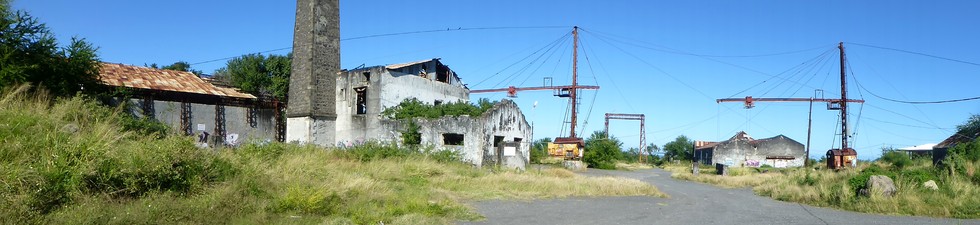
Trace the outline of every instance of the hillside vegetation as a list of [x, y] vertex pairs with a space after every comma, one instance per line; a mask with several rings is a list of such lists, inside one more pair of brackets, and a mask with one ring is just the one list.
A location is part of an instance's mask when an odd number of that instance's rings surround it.
[[237, 149], [198, 149], [191, 138], [141, 128], [140, 123], [120, 114], [121, 110], [108, 108], [81, 97], [52, 101], [43, 94], [27, 93], [28, 87], [9, 89], [0, 99], [0, 224], [168, 224], [172, 223], [265, 224], [271, 223], [392, 224], [416, 224], [451, 223], [458, 220], [477, 220], [481, 218], [465, 202], [489, 199], [526, 199], [574, 196], [665, 196], [654, 187], [641, 181], [622, 178], [595, 178], [580, 176], [563, 169], [534, 170], [525, 172], [477, 169], [454, 160], [457, 156], [447, 152], [409, 150], [391, 146], [371, 144], [345, 149], [329, 149], [291, 144], [246, 145]]

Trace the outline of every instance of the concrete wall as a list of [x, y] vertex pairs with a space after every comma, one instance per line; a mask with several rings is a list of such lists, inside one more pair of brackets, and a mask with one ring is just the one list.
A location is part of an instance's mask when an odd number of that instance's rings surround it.
[[[258, 109], [255, 116], [256, 122], [254, 127], [248, 122], [248, 108], [242, 107], [225, 106], [225, 130], [227, 135], [238, 134], [238, 141], [230, 144], [242, 144], [250, 141], [261, 142], [268, 142], [275, 141], [275, 113], [274, 109]], [[152, 101], [154, 106], [154, 118], [170, 126], [175, 132], [182, 133], [181, 126], [181, 103], [177, 102], [156, 100]], [[191, 104], [191, 118], [190, 122], [191, 128], [195, 135], [200, 134], [198, 128], [199, 124], [204, 126], [204, 131], [212, 135], [214, 134], [216, 124], [215, 117], [215, 105]], [[143, 117], [142, 106], [145, 100], [139, 99], [130, 99], [131, 107], [128, 111], [138, 116]]]
[[[804, 146], [800, 143], [781, 135], [776, 137], [759, 140], [733, 139], [719, 143], [714, 149], [712, 153], [712, 163], [719, 163], [728, 165], [732, 167], [758, 167], [764, 165], [769, 165], [775, 167], [799, 167], [804, 165], [804, 160], [806, 159]], [[786, 156], [794, 157], [791, 159], [767, 159], [767, 157], [784, 157]]]
[[504, 157], [505, 161], [500, 164], [506, 167], [519, 167], [521, 170], [530, 160], [530, 144], [532, 141], [532, 132], [529, 124], [523, 114], [514, 102], [509, 100], [503, 100], [483, 115], [481, 123], [484, 133], [484, 145], [489, 146], [483, 149], [485, 157], [484, 162], [490, 162], [485, 159], [496, 159], [496, 152], [493, 146], [494, 136], [502, 136], [504, 141], [520, 142], [517, 153], [518, 158]]
[[[335, 92], [337, 96], [336, 110], [337, 114], [336, 124], [336, 135], [337, 145], [348, 145], [370, 141], [379, 141], [386, 140], [381, 134], [387, 130], [383, 130], [381, 114], [386, 108], [394, 107], [406, 99], [415, 98], [425, 103], [432, 104], [437, 100], [446, 103], [469, 100], [468, 90], [460, 84], [452, 84], [435, 81], [432, 77], [426, 78], [411, 74], [388, 70], [383, 66], [377, 66], [368, 68], [341, 72], [336, 81], [337, 85]], [[366, 106], [367, 110], [365, 114], [357, 114], [357, 96], [355, 91], [363, 87], [366, 91]], [[431, 68], [436, 68], [433, 60]], [[364, 76], [367, 72], [371, 76]]]
[[[434, 119], [427, 119], [417, 118], [413, 120], [420, 127], [421, 145], [434, 147], [439, 150], [452, 150], [460, 152], [464, 161], [479, 167], [489, 163], [495, 163], [496, 151], [493, 141], [495, 136], [502, 136], [504, 141], [514, 141], [516, 137], [521, 142], [516, 152], [517, 157], [503, 157], [502, 166], [512, 168], [524, 169], [529, 160], [532, 135], [530, 126], [515, 103], [505, 100], [479, 117], [475, 118], [469, 116], [445, 117]], [[392, 120], [382, 120], [378, 138], [382, 140], [389, 140], [394, 141], [398, 144], [402, 144], [401, 133], [406, 130], [407, 122]], [[464, 134], [464, 140], [463, 145], [446, 145], [443, 137], [445, 133]]]

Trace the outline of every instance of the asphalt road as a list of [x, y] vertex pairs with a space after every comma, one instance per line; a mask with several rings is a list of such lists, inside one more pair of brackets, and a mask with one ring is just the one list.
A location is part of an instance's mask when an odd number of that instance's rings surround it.
[[527, 201], [486, 201], [473, 203], [478, 212], [486, 217], [485, 221], [471, 222], [461, 222], [465, 224], [754, 224], [810, 224], [827, 225], [850, 224], [980, 224], [980, 220], [965, 220], [919, 217], [881, 215], [859, 213], [778, 201], [755, 195], [750, 189], [726, 189], [699, 183], [672, 179], [669, 172], [658, 169], [635, 171], [613, 171], [591, 170], [584, 175], [593, 176], [616, 176], [629, 177], [651, 183], [670, 196], [671, 198], [631, 197], [575, 198]]

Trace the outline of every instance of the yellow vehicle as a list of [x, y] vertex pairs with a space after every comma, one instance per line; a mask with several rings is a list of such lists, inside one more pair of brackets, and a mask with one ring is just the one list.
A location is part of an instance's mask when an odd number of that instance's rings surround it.
[[551, 142], [547, 143], [547, 147], [549, 156], [556, 157], [560, 157], [566, 159], [577, 160], [582, 158], [584, 150], [584, 142], [579, 138], [556, 138], [555, 142]]

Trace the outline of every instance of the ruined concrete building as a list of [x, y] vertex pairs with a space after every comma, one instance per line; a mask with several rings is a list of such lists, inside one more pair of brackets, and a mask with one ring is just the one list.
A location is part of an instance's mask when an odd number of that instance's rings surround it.
[[758, 167], [766, 165], [778, 168], [791, 167], [802, 167], [807, 158], [804, 145], [783, 135], [779, 135], [774, 137], [763, 139], [754, 139], [743, 131], [725, 141], [717, 142], [695, 141], [694, 148], [694, 160], [706, 165], [723, 164], [734, 167]]
[[283, 105], [268, 98], [259, 98], [250, 94], [239, 92], [233, 88], [214, 85], [189, 72], [159, 69], [111, 63], [101, 63], [99, 80], [106, 85], [125, 92], [127, 96], [117, 97], [116, 104], [130, 103], [130, 112], [137, 116], [154, 119], [178, 129], [180, 133], [197, 136], [201, 145], [236, 145], [249, 141], [281, 141], [284, 135], [283, 129], [285, 124], [278, 115], [283, 111]]
[[[361, 68], [339, 72], [336, 82], [336, 131], [335, 136], [338, 146], [348, 146], [370, 141], [394, 143], [402, 144], [401, 133], [406, 131], [407, 121], [400, 121], [384, 118], [381, 114], [385, 109], [396, 106], [406, 99], [414, 98], [424, 103], [436, 105], [461, 101], [469, 101], [469, 90], [462, 82], [456, 73], [438, 59], [438, 58], [414, 62]], [[421, 145], [458, 151], [463, 155], [464, 160], [477, 166], [489, 163], [521, 168], [529, 161], [531, 129], [523, 114], [514, 102], [505, 99], [479, 117], [461, 116], [451, 116], [435, 119], [415, 118], [413, 122], [420, 126]], [[509, 143], [517, 143], [512, 146], [503, 146]]]

